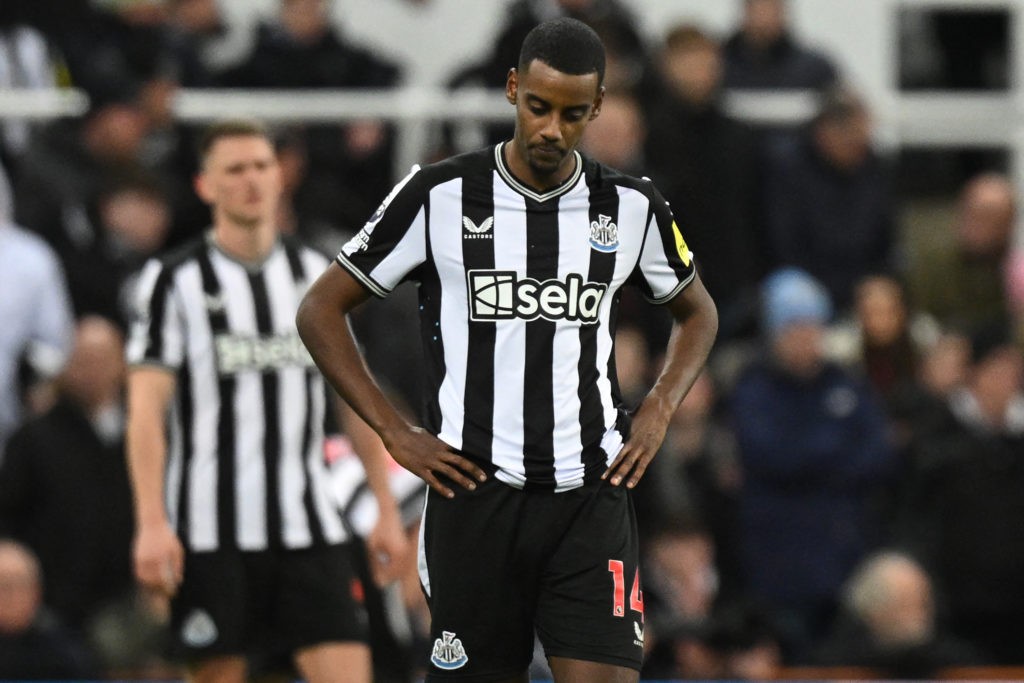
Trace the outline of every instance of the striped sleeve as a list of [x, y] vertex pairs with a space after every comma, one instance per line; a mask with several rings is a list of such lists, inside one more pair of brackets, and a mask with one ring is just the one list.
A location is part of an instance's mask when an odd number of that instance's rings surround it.
[[653, 303], [659, 304], [667, 302], [673, 298], [693, 280], [696, 272], [693, 257], [667, 202], [652, 184], [651, 208], [643, 248], [638, 265], [638, 278], [643, 295]]
[[425, 194], [419, 167], [415, 168], [393, 189], [359, 232], [345, 244], [335, 260], [376, 296], [384, 298], [414, 270], [426, 260], [426, 229]]
[[157, 260], [151, 260], [142, 270], [132, 296], [133, 307], [131, 324], [126, 352], [127, 362], [132, 365], [154, 364], [176, 369], [181, 366], [184, 356], [185, 332], [183, 328], [183, 317], [173, 294], [173, 271]]

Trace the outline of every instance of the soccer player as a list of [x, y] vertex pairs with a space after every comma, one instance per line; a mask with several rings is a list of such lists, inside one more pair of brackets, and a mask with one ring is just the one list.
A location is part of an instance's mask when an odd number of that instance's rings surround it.
[[[328, 265], [326, 257], [279, 235], [274, 221], [281, 192], [280, 171], [269, 134], [256, 122], [226, 121], [211, 125], [200, 145], [201, 167], [194, 183], [198, 194], [212, 209], [213, 227], [205, 236], [144, 267], [137, 290], [138, 315], [130, 341], [128, 455], [135, 505], [134, 565], [139, 582], [171, 597], [172, 630], [189, 664], [191, 681], [243, 682], [249, 653], [289, 652], [306, 681], [371, 681], [365, 617], [344, 544], [348, 537], [330, 497], [322, 443], [327, 388], [298, 337], [294, 324], [297, 307], [310, 282]], [[395, 503], [388, 488], [382, 450], [362, 449], [369, 482], [381, 504], [382, 514], [370, 546], [373, 553], [400, 555], [406, 543]]]
[[[506, 93], [516, 112], [513, 140], [412, 171], [394, 190], [306, 294], [297, 319], [300, 335], [327, 378], [381, 437], [395, 459], [432, 486], [425, 506], [419, 550], [420, 579], [431, 608], [433, 645], [427, 680], [525, 681], [536, 631], [558, 683], [637, 681], [643, 652], [643, 601], [638, 578], [638, 539], [630, 496], [663, 439], [670, 417], [706, 362], [717, 330], [717, 313], [667, 204], [648, 180], [629, 177], [581, 156], [575, 149], [588, 122], [598, 115], [603, 95], [604, 49], [596, 33], [577, 20], [559, 19], [537, 26], [524, 41], [518, 66], [509, 72]], [[367, 371], [344, 317], [370, 295], [384, 296], [405, 279], [419, 284], [426, 398], [424, 429], [410, 424], [389, 404]], [[674, 325], [661, 375], [633, 416], [619, 404], [612, 352], [617, 295], [627, 281], [673, 313]]]

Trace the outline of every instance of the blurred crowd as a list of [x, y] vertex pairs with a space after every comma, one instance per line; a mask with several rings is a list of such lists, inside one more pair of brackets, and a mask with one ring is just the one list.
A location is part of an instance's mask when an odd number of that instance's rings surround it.
[[[651, 177], [670, 203], [720, 313], [721, 332], [708, 368], [678, 410], [662, 449], [635, 495], [644, 543], [645, 678], [773, 678], [784, 666], [865, 666], [882, 677], [927, 678], [955, 665], [1024, 665], [1024, 295], [1024, 254], [1016, 249], [1017, 192], [1002, 168], [977, 168], [924, 230], [907, 231], [891, 162], [874, 144], [871, 108], [828, 53], [804, 45], [788, 24], [786, 0], [737, 0], [743, 18], [724, 36], [691, 23], [672, 26], [652, 43], [621, 0], [512, 0], [497, 27], [491, 51], [449, 76], [448, 87], [502, 87], [524, 36], [537, 22], [564, 13], [593, 25], [608, 47], [607, 96], [583, 143], [585, 153], [626, 172]], [[48, 122], [0, 121], [0, 678], [176, 677], [181, 671], [163, 652], [164, 606], [136, 592], [130, 569], [131, 505], [124, 460], [123, 349], [127, 291], [142, 262], [206, 230], [210, 217], [192, 190], [196, 128], [173, 117], [172, 101], [179, 88], [386, 88], [403, 84], [402, 68], [347, 37], [323, 0], [279, 0], [277, 12], [255, 27], [248, 51], [228, 56], [217, 48], [227, 21], [216, 0], [40, 0], [0, 4], [0, 88], [81, 87], [90, 97], [85, 115]], [[384, 122], [281, 126], [276, 135], [286, 185], [279, 225], [331, 254], [360, 227], [392, 185], [395, 131]], [[418, 406], [414, 291], [403, 287], [390, 300], [365, 306], [353, 322], [371, 365], [398, 399]], [[425, 651], [425, 609], [412, 567], [408, 582], [372, 591], [378, 680], [413, 681]], [[634, 407], [655, 378], [670, 319], [629, 294], [622, 298], [615, 357], [622, 399]], [[722, 93], [741, 89], [813, 91], [819, 105], [810, 121], [790, 126], [755, 126], [730, 116]], [[423, 162], [504, 138], [512, 132], [509, 126], [444, 126]], [[404, 498], [416, 487], [396, 473]]]

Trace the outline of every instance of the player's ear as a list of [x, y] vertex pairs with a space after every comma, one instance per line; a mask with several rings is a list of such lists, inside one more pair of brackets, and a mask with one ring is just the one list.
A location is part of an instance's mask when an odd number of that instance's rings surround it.
[[511, 68], [508, 73], [506, 85], [506, 98], [510, 104], [516, 104], [517, 99], [518, 81], [518, 73], [516, 68]]
[[601, 86], [595, 99], [589, 116], [589, 120], [595, 120], [599, 115], [605, 92], [605, 87]]
[[213, 197], [208, 179], [204, 173], [200, 171], [193, 178], [193, 188], [199, 198], [206, 203], [212, 203]]

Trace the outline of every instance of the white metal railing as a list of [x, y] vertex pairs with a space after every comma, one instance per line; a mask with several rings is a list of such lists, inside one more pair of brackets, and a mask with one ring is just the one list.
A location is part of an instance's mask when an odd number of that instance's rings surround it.
[[[396, 172], [403, 175], [409, 166], [420, 161], [429, 144], [430, 125], [445, 122], [460, 123], [510, 121], [513, 113], [502, 91], [479, 89], [448, 90], [441, 88], [412, 87], [382, 90], [262, 90], [258, 91], [191, 89], [180, 90], [173, 103], [174, 114], [184, 121], [199, 122], [234, 116], [253, 116], [272, 123], [344, 121], [371, 118], [395, 123], [399, 134]], [[956, 94], [928, 92], [898, 95], [890, 102], [872, 103], [882, 144], [889, 149], [907, 145], [931, 147], [1000, 147], [1011, 149], [1024, 137], [1024, 101], [1014, 94]], [[815, 95], [807, 92], [777, 92], [733, 91], [725, 94], [726, 110], [741, 119], [764, 124], [792, 124], [805, 120], [814, 113]], [[88, 108], [88, 96], [76, 89], [0, 90], [0, 118], [38, 120], [83, 114]]]

